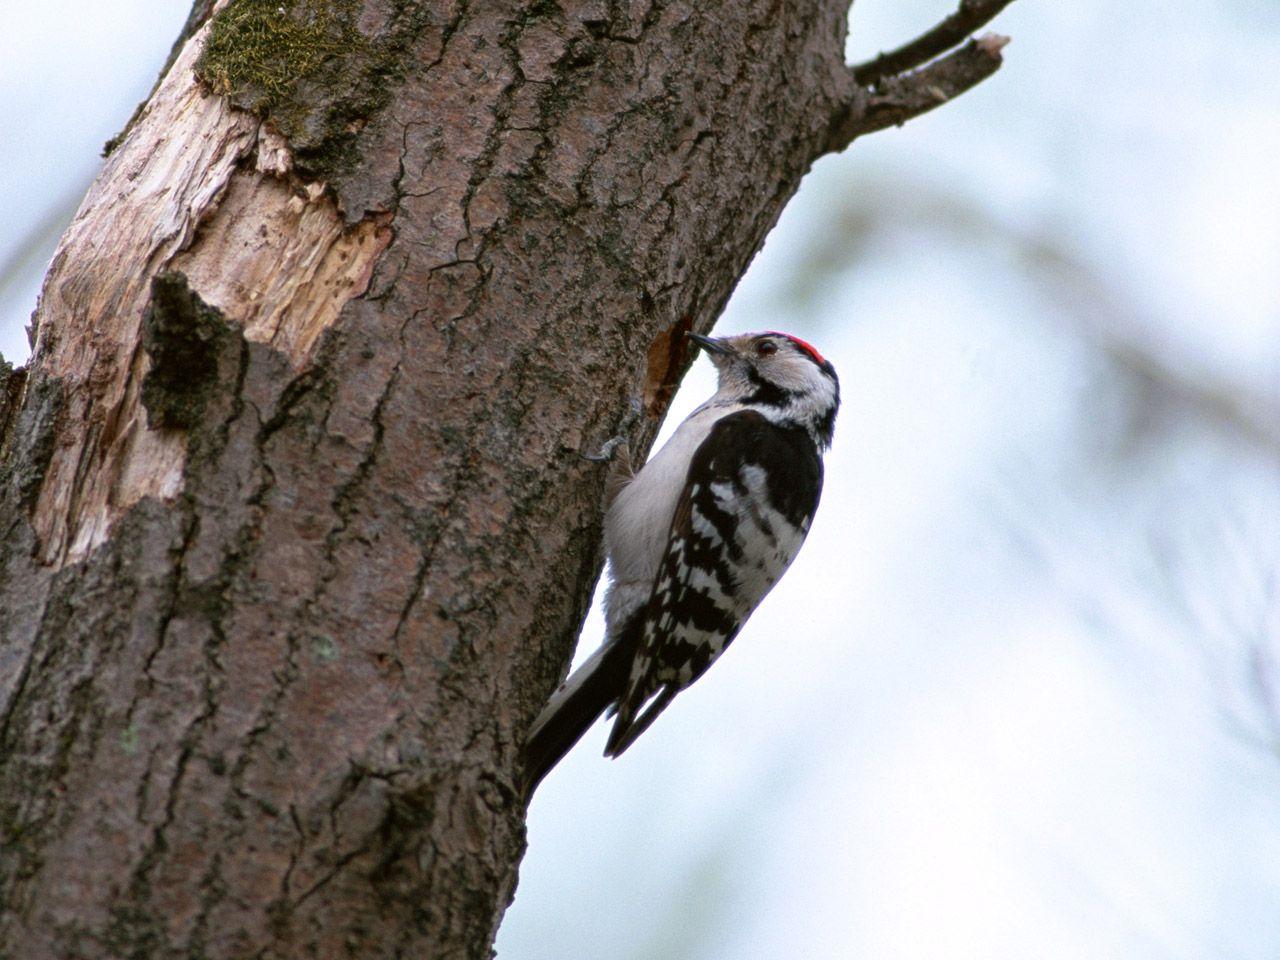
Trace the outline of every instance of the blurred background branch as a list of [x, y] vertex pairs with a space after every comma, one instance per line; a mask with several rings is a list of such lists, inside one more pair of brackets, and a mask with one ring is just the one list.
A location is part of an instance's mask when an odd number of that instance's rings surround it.
[[861, 189], [840, 194], [792, 262], [790, 274], [782, 278], [781, 299], [794, 302], [799, 313], [815, 309], [817, 293], [828, 288], [843, 273], [854, 271], [860, 258], [903, 230], [930, 236], [930, 242], [983, 251], [1008, 263], [1032, 284], [1041, 300], [1057, 309], [1045, 310], [1026, 304], [1026, 322], [1068, 321], [1074, 334], [1112, 363], [1141, 395], [1132, 402], [1149, 419], [1188, 415], [1202, 417], [1280, 458], [1280, 393], [1260, 396], [1244, 380], [1224, 380], [1168, 351], [1159, 333], [1173, 322], [1156, 318], [1101, 266], [1072, 248], [1061, 232], [1048, 226], [1033, 230], [1000, 221], [991, 210], [967, 196], [924, 181], [885, 176]]
[[[55, 250], [58, 241], [75, 212], [88, 186], [89, 180], [77, 183], [53, 201], [31, 222], [21, 225], [21, 232], [16, 236], [3, 237], [4, 247], [0, 247], [0, 305], [8, 305], [21, 299], [23, 292], [38, 282]], [[17, 364], [21, 364], [25, 358], [24, 354], [16, 356]], [[26, 304], [26, 311], [29, 316], [34, 303]], [[10, 357], [15, 356], [11, 348]]]

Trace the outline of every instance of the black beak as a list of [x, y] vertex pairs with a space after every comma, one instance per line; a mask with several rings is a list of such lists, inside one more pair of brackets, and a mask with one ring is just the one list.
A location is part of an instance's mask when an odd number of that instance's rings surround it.
[[716, 354], [727, 355], [733, 353], [732, 349], [721, 340], [693, 333], [688, 333], [687, 337], [703, 350], [710, 354]]

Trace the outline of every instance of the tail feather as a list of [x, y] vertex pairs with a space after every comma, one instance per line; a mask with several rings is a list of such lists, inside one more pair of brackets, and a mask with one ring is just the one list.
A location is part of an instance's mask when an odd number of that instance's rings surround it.
[[605, 755], [612, 758], [620, 756], [654, 721], [670, 703], [680, 688], [665, 685], [649, 703], [647, 708], [637, 718], [633, 711], [619, 712], [606, 745]]
[[605, 644], [563, 683], [530, 728], [523, 750], [523, 794], [527, 799], [540, 782], [605, 710], [615, 703], [625, 688], [631, 664], [626, 644], [616, 642]]

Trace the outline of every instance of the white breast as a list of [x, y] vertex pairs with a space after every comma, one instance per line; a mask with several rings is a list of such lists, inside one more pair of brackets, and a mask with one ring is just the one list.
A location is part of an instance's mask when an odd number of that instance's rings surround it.
[[743, 408], [737, 405], [712, 406], [708, 404], [698, 409], [685, 420], [671, 437], [617, 496], [605, 517], [605, 548], [609, 563], [610, 586], [606, 614], [611, 629], [647, 598], [664, 553], [675, 508], [685, 485], [692, 457], [718, 419]]

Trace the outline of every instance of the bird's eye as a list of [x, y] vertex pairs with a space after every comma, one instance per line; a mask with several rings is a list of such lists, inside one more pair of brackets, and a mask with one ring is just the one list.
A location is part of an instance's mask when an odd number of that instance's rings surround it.
[[776, 343], [770, 340], [762, 340], [756, 344], [756, 353], [760, 356], [768, 356], [776, 353], [777, 349]]

